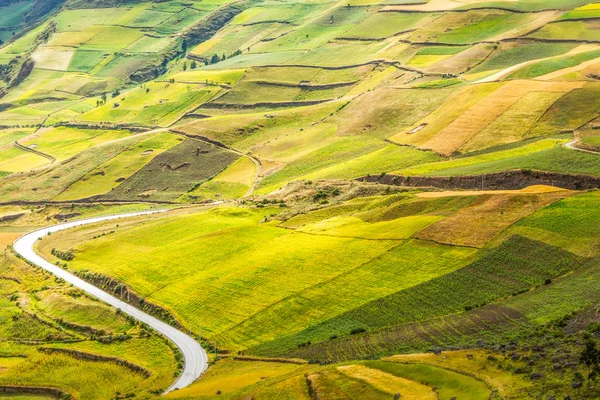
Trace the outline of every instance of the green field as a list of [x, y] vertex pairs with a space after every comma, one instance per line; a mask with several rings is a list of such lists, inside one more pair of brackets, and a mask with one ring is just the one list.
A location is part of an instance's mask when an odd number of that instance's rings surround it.
[[[600, 398], [600, 389], [580, 354], [599, 340], [600, 175], [600, 4], [582, 0], [318, 0], [168, 0], [0, 0], [0, 250], [0, 385], [24, 386], [0, 398], [156, 399], [174, 382], [184, 363], [179, 352], [148, 328], [19, 259], [9, 246], [27, 231], [73, 219], [161, 208], [163, 213], [79, 227], [49, 235], [36, 243], [37, 251], [51, 262], [110, 291], [194, 336], [210, 352], [208, 372], [187, 387], [167, 394], [165, 398], [285, 400], [334, 399], [495, 400]], [[547, 184], [523, 188], [514, 170], [538, 181]]]

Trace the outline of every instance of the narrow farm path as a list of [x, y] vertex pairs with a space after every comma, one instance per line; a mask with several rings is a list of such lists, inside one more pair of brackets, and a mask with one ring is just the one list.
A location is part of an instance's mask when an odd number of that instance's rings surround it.
[[[532, 64], [540, 62], [554, 59], [558, 59], [564, 57], [568, 57], [572, 56], [589, 51], [596, 50], [599, 46], [595, 44], [584, 44], [566, 53], [561, 55], [536, 59], [517, 64], [504, 69], [492, 75], [474, 82], [476, 84], [494, 82], [499, 81], [514, 72], [522, 68]], [[543, 80], [548, 79], [547, 76], [552, 74], [548, 74], [542, 77], [536, 78]], [[598, 60], [596, 59], [593, 61], [598, 62]]]
[[150, 211], [111, 215], [75, 221], [56, 225], [31, 232], [17, 239], [13, 245], [14, 250], [32, 264], [38, 266], [95, 297], [119, 309], [134, 318], [148, 325], [174, 343], [180, 350], [184, 359], [184, 368], [176, 381], [167, 389], [165, 393], [188, 386], [196, 380], [208, 367], [208, 357], [206, 352], [197, 341], [188, 335], [148, 314], [147, 314], [57, 266], [45, 260], [35, 252], [34, 246], [37, 241], [50, 233], [84, 225], [123, 218], [154, 214], [164, 212], [168, 210], [155, 210]]
[[579, 151], [588, 153], [593, 154], [600, 155], [600, 151], [589, 150], [587, 149], [577, 147], [576, 145], [579, 141], [580, 140], [575, 140], [565, 144], [565, 147], [569, 149]]

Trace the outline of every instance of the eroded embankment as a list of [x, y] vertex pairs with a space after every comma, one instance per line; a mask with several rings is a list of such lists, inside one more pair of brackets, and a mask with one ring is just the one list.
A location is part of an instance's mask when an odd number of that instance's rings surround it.
[[432, 187], [442, 189], [483, 190], [517, 190], [536, 185], [547, 185], [572, 190], [587, 190], [600, 188], [600, 177], [581, 175], [566, 174], [526, 170], [514, 170], [510, 171], [480, 175], [443, 177], [445, 176], [408, 176], [388, 174], [372, 175], [357, 178], [357, 181], [409, 187]]

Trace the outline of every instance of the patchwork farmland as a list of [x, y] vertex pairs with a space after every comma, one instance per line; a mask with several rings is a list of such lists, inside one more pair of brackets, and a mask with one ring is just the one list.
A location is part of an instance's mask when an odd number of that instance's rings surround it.
[[[263, 0], [0, 0], [0, 392], [2, 397], [53, 399], [175, 398], [180, 399], [598, 399], [600, 272], [600, 4], [584, 0], [275, 1]], [[130, 305], [116, 310], [87, 293], [85, 284], [70, 285], [11, 246], [23, 234], [46, 226], [140, 211], [161, 211], [117, 220], [105, 220], [43, 235], [33, 249], [62, 273], [75, 275]], [[202, 345], [210, 367], [177, 390], [169, 390], [199, 361], [155, 331], [159, 323], [141, 323], [126, 312], [132, 306], [168, 324]]]

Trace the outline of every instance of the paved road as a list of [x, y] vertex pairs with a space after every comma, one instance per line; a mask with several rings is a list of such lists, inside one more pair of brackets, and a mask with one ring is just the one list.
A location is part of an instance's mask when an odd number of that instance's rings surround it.
[[65, 223], [42, 229], [27, 234], [16, 240], [13, 246], [16, 252], [32, 263], [46, 270], [103, 301], [121, 310], [134, 318], [147, 324], [173, 342], [182, 352], [184, 359], [184, 368], [181, 374], [172, 386], [168, 388], [166, 392], [185, 387], [194, 382], [208, 367], [206, 351], [193, 338], [171, 326], [151, 316], [107, 293], [93, 285], [69, 273], [63, 269], [45, 260], [34, 251], [35, 242], [49, 233], [63, 230], [78, 226], [122, 218], [153, 214], [168, 211], [166, 210], [159, 210], [115, 215], [99, 217]]
[[600, 155], [600, 152], [586, 149], [576, 147], [576, 145], [579, 141], [577, 140], [575, 140], [565, 144], [565, 148], [566, 147], [570, 149], [588, 153]]

